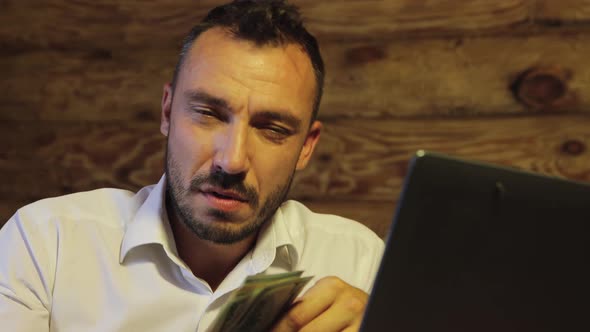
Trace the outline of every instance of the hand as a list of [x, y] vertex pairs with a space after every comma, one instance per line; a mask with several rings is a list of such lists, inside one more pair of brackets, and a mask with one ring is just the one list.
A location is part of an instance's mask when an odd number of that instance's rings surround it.
[[320, 331], [324, 332], [337, 331], [359, 331], [367, 301], [369, 296], [365, 292], [348, 284], [336, 277], [326, 277], [321, 279], [302, 296], [298, 299], [284, 316], [277, 323], [271, 332], [312, 331]]

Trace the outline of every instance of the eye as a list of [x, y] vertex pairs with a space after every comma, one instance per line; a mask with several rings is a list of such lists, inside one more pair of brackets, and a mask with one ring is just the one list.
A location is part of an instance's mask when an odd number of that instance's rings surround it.
[[259, 127], [265, 137], [270, 140], [276, 142], [282, 142], [293, 134], [291, 130], [282, 126], [274, 124], [264, 125]]
[[203, 107], [192, 107], [191, 110], [200, 120], [214, 120], [225, 121], [225, 117], [223, 114], [216, 110], [211, 108]]
[[210, 116], [214, 117], [216, 116], [215, 112], [210, 109], [206, 108], [198, 107], [193, 107], [192, 110], [194, 112], [201, 115], [206, 116]]

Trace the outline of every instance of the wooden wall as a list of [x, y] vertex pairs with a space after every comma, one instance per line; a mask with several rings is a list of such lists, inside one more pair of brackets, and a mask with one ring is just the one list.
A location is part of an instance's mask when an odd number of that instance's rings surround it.
[[[483, 0], [455, 1], [435, 0], [331, 1], [295, 0], [305, 14], [310, 30], [318, 36], [327, 66], [326, 92], [320, 115], [326, 129], [313, 163], [297, 177], [291, 194], [317, 210], [343, 215], [362, 221], [383, 236], [389, 226], [409, 158], [416, 149], [429, 149], [468, 158], [504, 164], [583, 181], [590, 181], [590, 154], [586, 148], [590, 141], [590, 0]], [[107, 186], [134, 189], [156, 181], [162, 173], [164, 139], [159, 132], [159, 107], [162, 84], [170, 79], [182, 36], [211, 7], [224, 1], [177, 1], [173, 7], [168, 1], [81, 0], [41, 1], [0, 0], [0, 224], [9, 218], [19, 206], [44, 197]]]

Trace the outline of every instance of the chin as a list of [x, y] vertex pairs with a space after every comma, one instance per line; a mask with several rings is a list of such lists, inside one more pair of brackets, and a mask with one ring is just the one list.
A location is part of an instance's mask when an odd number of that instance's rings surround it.
[[237, 243], [256, 235], [264, 223], [258, 223], [254, 221], [247, 221], [240, 223], [228, 221], [225, 219], [220, 220], [211, 220], [207, 222], [199, 222], [195, 220], [184, 220], [186, 225], [191, 229], [196, 236], [203, 240], [210, 241], [219, 244], [232, 244]]

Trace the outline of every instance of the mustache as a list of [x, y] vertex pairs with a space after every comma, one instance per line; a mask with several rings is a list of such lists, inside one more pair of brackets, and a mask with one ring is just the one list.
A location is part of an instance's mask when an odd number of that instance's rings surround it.
[[197, 191], [204, 185], [208, 185], [221, 188], [225, 190], [230, 190], [234, 191], [247, 200], [252, 205], [256, 207], [258, 204], [259, 198], [258, 193], [255, 188], [244, 183], [244, 174], [231, 174], [227, 173], [222, 170], [216, 170], [209, 174], [201, 174], [194, 177], [190, 183], [190, 190]]

